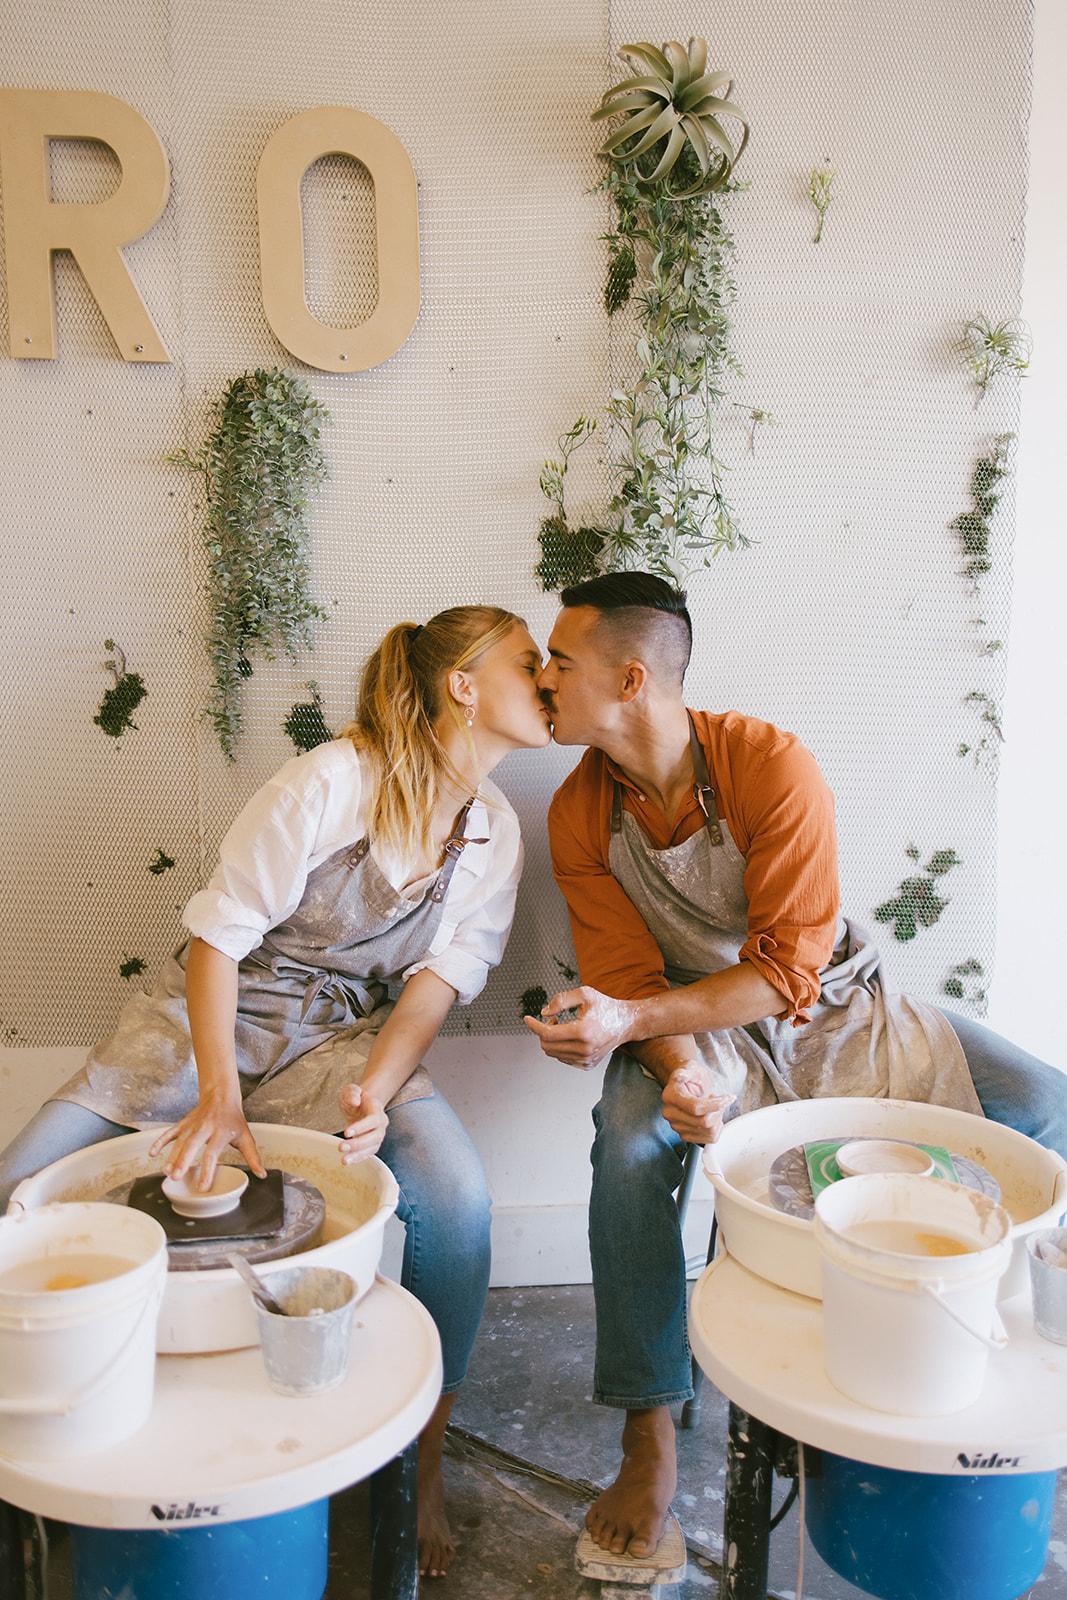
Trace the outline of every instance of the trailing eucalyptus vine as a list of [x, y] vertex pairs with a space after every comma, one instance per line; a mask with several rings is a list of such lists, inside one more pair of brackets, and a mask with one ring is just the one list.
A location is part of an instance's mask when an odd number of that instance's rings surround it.
[[[541, 486], [557, 509], [541, 526], [542, 562], [537, 571], [547, 589], [561, 572], [642, 567], [679, 584], [719, 553], [748, 545], [724, 492], [725, 467], [713, 450], [713, 417], [724, 396], [728, 374], [740, 372], [730, 346], [734, 245], [721, 210], [721, 195], [745, 187], [729, 180], [749, 136], [746, 114], [730, 100], [729, 73], [707, 71], [706, 41], [692, 38], [687, 48], [672, 40], [659, 49], [645, 42], [624, 46], [618, 53], [639, 71], [606, 92], [593, 120], [625, 117], [600, 148], [609, 168], [597, 188], [611, 198], [614, 222], [606, 238], [610, 256], [604, 304], [611, 316], [632, 303], [640, 323], [635, 343], [637, 374], [629, 388], [615, 388], [605, 409], [616, 453], [610, 463], [617, 484], [602, 525], [571, 530], [562, 511], [562, 479], [570, 452], [593, 431], [583, 418], [560, 442], [562, 462], [546, 462]], [[723, 119], [742, 128], [736, 146], [725, 129]]]
[[311, 647], [313, 623], [327, 614], [310, 599], [306, 522], [310, 495], [327, 474], [318, 436], [328, 414], [299, 377], [278, 368], [245, 373], [233, 381], [214, 409], [215, 427], [197, 452], [177, 451], [166, 458], [203, 475], [206, 492], [204, 543], [209, 565], [207, 591], [211, 617], [207, 646], [214, 677], [207, 709], [225, 755], [233, 761], [241, 727], [242, 680], [254, 673], [250, 657], [257, 646], [269, 661], [282, 649], [294, 660], [299, 646]]

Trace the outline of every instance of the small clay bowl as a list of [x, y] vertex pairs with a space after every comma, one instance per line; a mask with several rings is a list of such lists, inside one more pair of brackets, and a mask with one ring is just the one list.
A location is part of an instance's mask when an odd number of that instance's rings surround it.
[[928, 1153], [915, 1145], [904, 1142], [875, 1139], [857, 1139], [842, 1145], [836, 1153], [837, 1164], [843, 1176], [855, 1176], [876, 1173], [923, 1176], [929, 1176], [934, 1171], [934, 1162]]
[[194, 1219], [221, 1216], [236, 1208], [248, 1184], [248, 1175], [236, 1167], [219, 1165], [211, 1189], [202, 1193], [197, 1187], [200, 1175], [200, 1165], [187, 1170], [180, 1180], [165, 1178], [160, 1188], [178, 1215]]

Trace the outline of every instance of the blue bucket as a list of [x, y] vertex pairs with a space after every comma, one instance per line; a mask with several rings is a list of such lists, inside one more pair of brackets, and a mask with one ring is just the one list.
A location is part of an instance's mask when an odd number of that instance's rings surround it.
[[1018, 1600], [1037, 1581], [1045, 1567], [1051, 1530], [1057, 1472], [950, 1476], [905, 1471], [868, 1465], [822, 1451], [820, 1475], [806, 1478], [806, 1527], [813, 1546], [825, 1563], [843, 1578], [881, 1600]]
[[[121, 1594], [124, 1600], [226, 1600], [265, 1593], [291, 1600], [321, 1600], [327, 1581], [329, 1498], [300, 1508], [262, 1518], [212, 1525], [203, 1521], [187, 1527], [164, 1522], [157, 1528], [128, 1530], [70, 1526], [73, 1600], [99, 1600], [102, 1595]], [[176, 1520], [185, 1508], [174, 1507]]]

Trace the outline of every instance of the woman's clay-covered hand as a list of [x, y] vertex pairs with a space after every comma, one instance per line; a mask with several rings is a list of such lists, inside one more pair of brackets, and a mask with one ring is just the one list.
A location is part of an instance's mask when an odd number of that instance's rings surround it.
[[238, 1150], [253, 1173], [262, 1179], [267, 1175], [253, 1135], [244, 1116], [239, 1100], [203, 1095], [196, 1107], [179, 1122], [163, 1132], [152, 1145], [149, 1154], [154, 1157], [171, 1145], [164, 1167], [170, 1177], [178, 1179], [200, 1158], [201, 1167], [197, 1188], [204, 1193], [211, 1188], [219, 1156], [224, 1149], [232, 1145]]
[[[631, 1038], [637, 1010], [633, 1003], [609, 997], [587, 986], [554, 995], [541, 1011], [541, 1020], [528, 1016], [524, 1019], [528, 1028], [540, 1038], [542, 1050], [550, 1057], [584, 1069], [592, 1067]], [[550, 1020], [571, 1008], [577, 1011], [576, 1020], [559, 1023]]]
[[376, 1154], [384, 1139], [389, 1121], [381, 1101], [372, 1093], [355, 1084], [349, 1084], [339, 1097], [342, 1114], [349, 1120], [343, 1131], [343, 1139], [339, 1146], [343, 1165], [349, 1165]]

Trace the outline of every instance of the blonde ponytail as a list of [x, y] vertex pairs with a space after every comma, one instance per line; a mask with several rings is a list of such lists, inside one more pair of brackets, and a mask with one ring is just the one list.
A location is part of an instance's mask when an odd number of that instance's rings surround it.
[[392, 628], [369, 659], [363, 673], [355, 719], [344, 729], [344, 735], [371, 758], [377, 790], [368, 822], [371, 839], [381, 838], [411, 862], [421, 853], [431, 853], [433, 816], [444, 775], [461, 785], [463, 781], [441, 746], [433, 725], [446, 706], [460, 728], [463, 724], [458, 707], [447, 687], [448, 674], [468, 665], [503, 638], [520, 619], [500, 607], [468, 606], [448, 609], [421, 626], [406, 622]]

